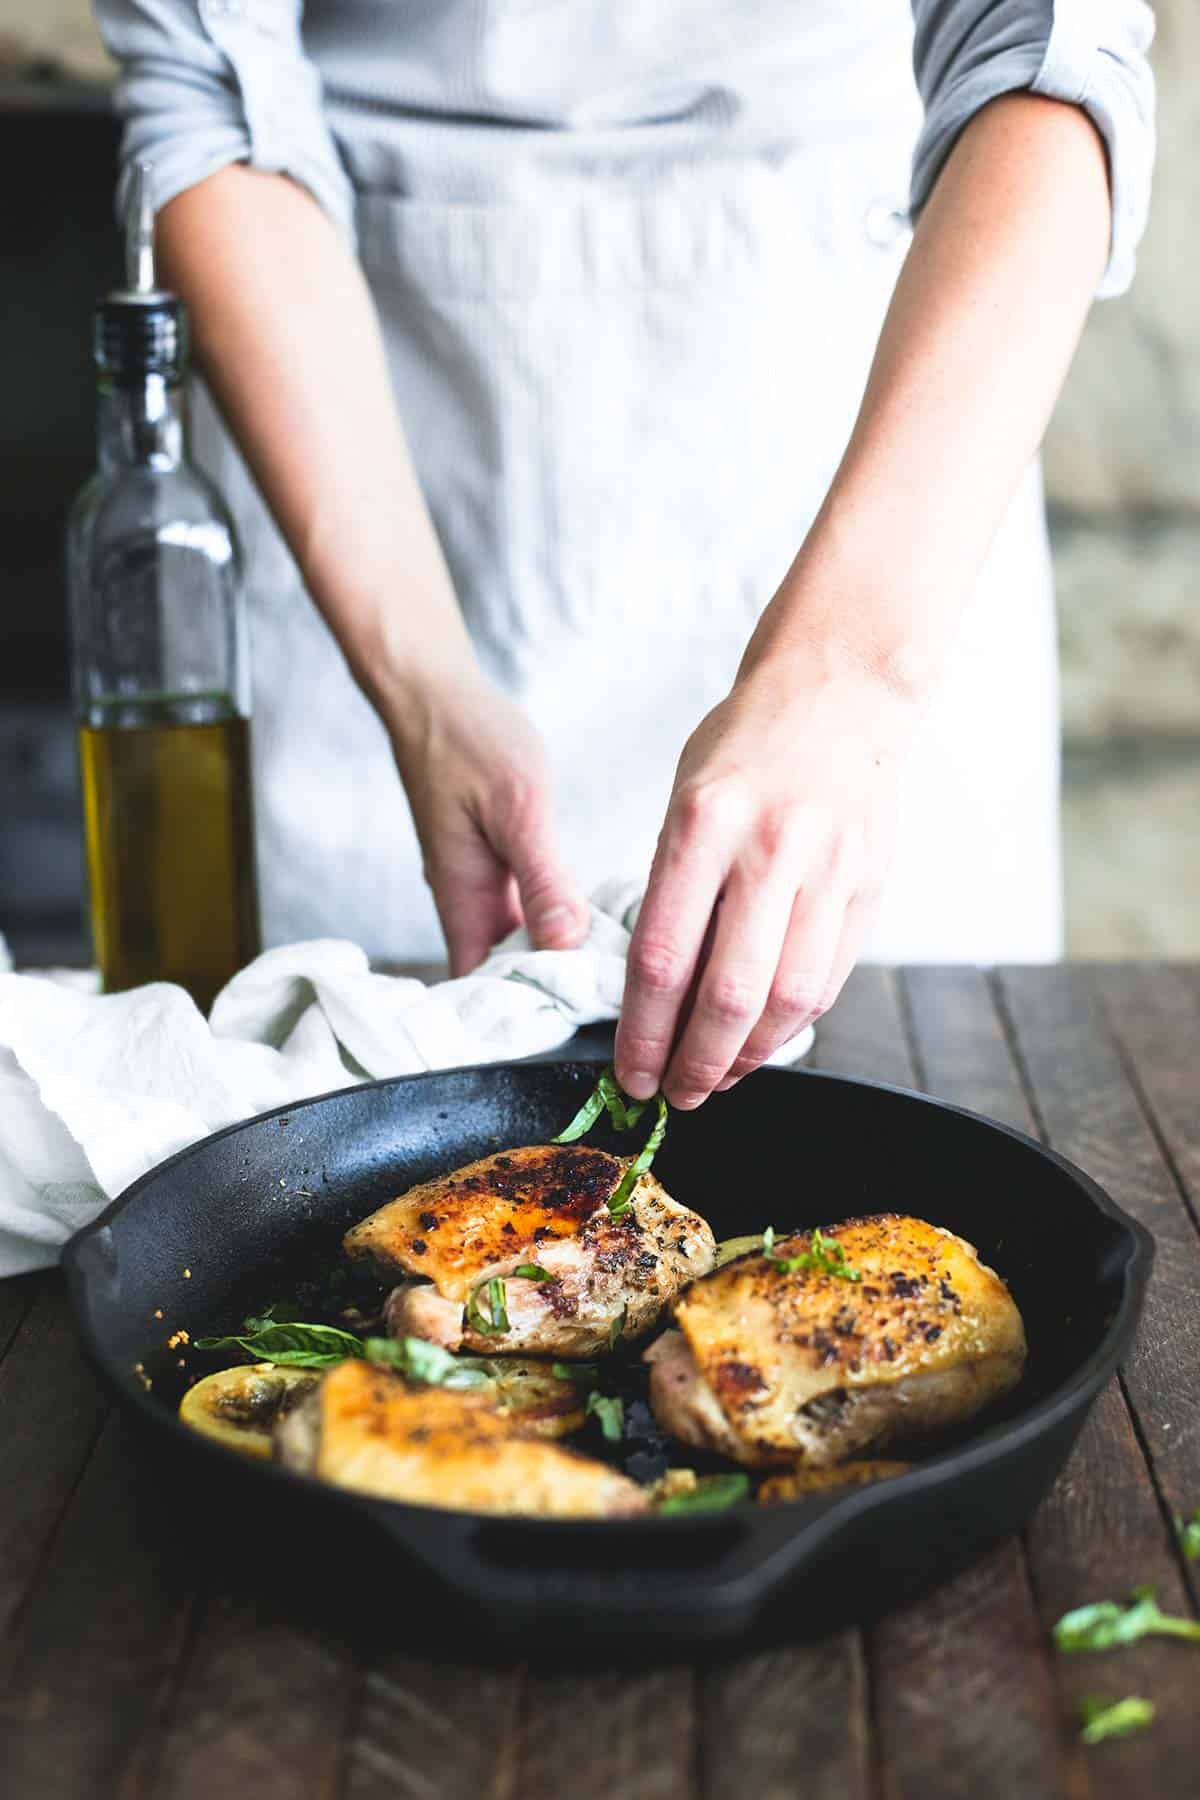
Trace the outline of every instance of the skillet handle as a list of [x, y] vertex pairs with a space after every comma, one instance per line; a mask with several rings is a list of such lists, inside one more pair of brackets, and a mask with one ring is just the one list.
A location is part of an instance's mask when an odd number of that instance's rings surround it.
[[726, 1514], [645, 1521], [601, 1527], [428, 1515], [419, 1521], [406, 1509], [406, 1521], [388, 1520], [389, 1528], [473, 1621], [491, 1620], [505, 1639], [565, 1641], [580, 1636], [635, 1647], [639, 1638], [660, 1651], [667, 1639], [682, 1647], [704, 1638], [718, 1640], [751, 1621], [767, 1591], [803, 1557], [815, 1509], [769, 1508], [740, 1507]]

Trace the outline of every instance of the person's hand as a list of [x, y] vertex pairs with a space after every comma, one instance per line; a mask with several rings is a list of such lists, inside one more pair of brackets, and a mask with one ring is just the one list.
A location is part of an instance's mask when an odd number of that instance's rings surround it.
[[890, 858], [898, 757], [911, 725], [908, 706], [867, 673], [829, 676], [816, 655], [781, 679], [778, 670], [751, 669], [701, 724], [683, 750], [646, 894], [631, 942], [624, 1000], [616, 1041], [616, 1073], [626, 1092], [641, 1100], [662, 1088], [671, 1104], [688, 1110], [735, 1083], [832, 1004], [855, 960]]
[[516, 707], [481, 677], [463, 677], [428, 684], [400, 706], [382, 708], [423, 852], [424, 867], [447, 941], [452, 975], [463, 975], [480, 964], [494, 944], [524, 921], [537, 948], [558, 949], [575, 947], [587, 933], [588, 906], [559, 859], [544, 752], [536, 732]]

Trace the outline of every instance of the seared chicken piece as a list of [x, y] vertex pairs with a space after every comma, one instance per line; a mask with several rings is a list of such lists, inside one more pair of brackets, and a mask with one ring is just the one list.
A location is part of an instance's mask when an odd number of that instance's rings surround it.
[[640, 1487], [603, 1463], [522, 1431], [480, 1392], [409, 1386], [403, 1378], [356, 1359], [337, 1365], [276, 1429], [276, 1453], [286, 1466], [349, 1489], [388, 1499], [484, 1513], [571, 1517], [630, 1515], [648, 1510]]
[[964, 1421], [1018, 1382], [1026, 1356], [1022, 1319], [1003, 1282], [962, 1238], [917, 1219], [886, 1214], [830, 1226], [825, 1238], [839, 1243], [851, 1280], [823, 1264], [784, 1272], [775, 1262], [813, 1252], [811, 1233], [776, 1241], [771, 1259], [760, 1253], [744, 1255], [692, 1287], [675, 1308], [678, 1330], [667, 1332], [649, 1349], [651, 1405], [661, 1425], [689, 1444], [715, 1450], [751, 1467], [801, 1462], [824, 1467]]
[[908, 1472], [914, 1466], [908, 1462], [879, 1459], [849, 1462], [827, 1468], [799, 1464], [792, 1472], [771, 1475], [760, 1485], [757, 1496], [760, 1503], [767, 1504], [807, 1498], [839, 1490], [870, 1485]]
[[[638, 1180], [626, 1210], [614, 1220], [607, 1208], [628, 1161], [582, 1145], [538, 1145], [501, 1152], [408, 1191], [351, 1230], [344, 1240], [347, 1253], [412, 1279], [392, 1294], [384, 1316], [392, 1334], [417, 1336], [455, 1350], [464, 1346], [483, 1353], [521, 1351], [582, 1358], [608, 1348], [616, 1327], [630, 1340], [646, 1334], [685, 1285], [712, 1268], [715, 1254], [713, 1235], [705, 1220], [673, 1200], [649, 1172]], [[502, 1279], [507, 1328], [490, 1331], [491, 1301], [486, 1284]], [[518, 1268], [535, 1269], [536, 1275], [516, 1275]]]

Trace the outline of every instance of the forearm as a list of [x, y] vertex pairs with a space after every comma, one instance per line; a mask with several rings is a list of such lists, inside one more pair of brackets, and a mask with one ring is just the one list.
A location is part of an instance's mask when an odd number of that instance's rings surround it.
[[313, 594], [356, 676], [376, 705], [395, 713], [407, 689], [471, 665], [471, 650], [439, 547], [405, 445], [373, 303], [361, 271], [334, 227], [307, 192], [285, 177], [231, 165], [178, 196], [160, 213], [158, 237], [164, 276], [189, 304], [199, 363]]
[[799, 656], [876, 677], [904, 699], [921, 699], [933, 681], [999, 522], [1044, 432], [1106, 258], [1110, 221], [1106, 165], [1100, 139], [1082, 111], [1056, 102], [1015, 93], [990, 104], [965, 129], [921, 217], [889, 310], [855, 429], [822, 511], [751, 642], [744, 668], [788, 668]]

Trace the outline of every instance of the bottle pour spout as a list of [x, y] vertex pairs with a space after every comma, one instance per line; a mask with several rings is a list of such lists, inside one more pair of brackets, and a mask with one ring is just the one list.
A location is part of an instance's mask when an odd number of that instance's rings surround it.
[[138, 162], [135, 166], [129, 188], [126, 218], [125, 267], [126, 275], [126, 289], [129, 293], [147, 297], [157, 292], [154, 249], [154, 215], [151, 197], [152, 166], [147, 162]]

